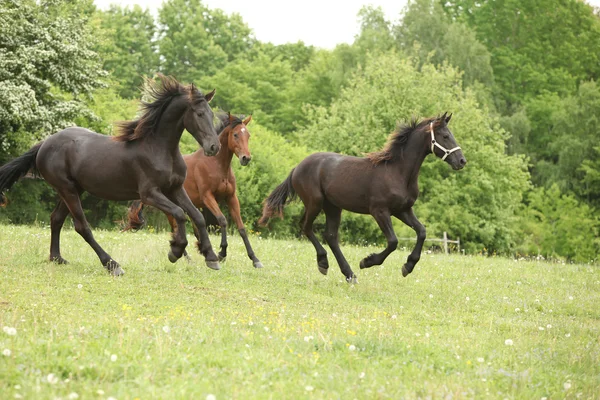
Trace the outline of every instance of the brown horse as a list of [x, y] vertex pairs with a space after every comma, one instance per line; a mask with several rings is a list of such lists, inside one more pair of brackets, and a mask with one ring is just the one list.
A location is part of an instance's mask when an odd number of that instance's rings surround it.
[[[252, 250], [240, 213], [240, 205], [236, 192], [236, 180], [231, 166], [231, 162], [234, 154], [238, 157], [242, 166], [247, 166], [251, 159], [248, 143], [250, 136], [247, 126], [253, 117], [249, 116], [243, 120], [230, 114], [221, 113], [217, 115], [220, 121], [216, 131], [220, 131], [219, 137], [221, 148], [220, 152], [214, 157], [206, 157], [204, 150], [200, 149], [194, 153], [184, 156], [188, 171], [184, 184], [184, 188], [192, 201], [198, 208], [206, 208], [217, 218], [221, 231], [221, 242], [219, 256], [220, 261], [225, 259], [227, 254], [227, 220], [219, 208], [218, 201], [226, 202], [231, 216], [244, 242], [248, 256], [252, 260], [254, 267], [259, 268], [263, 266]], [[123, 230], [138, 229], [145, 223], [142, 214], [143, 203], [135, 200], [130, 207], [128, 215], [129, 219], [128, 226]], [[175, 225], [172, 216], [166, 214], [173, 229]]]
[[391, 216], [395, 216], [417, 232], [417, 242], [402, 269], [403, 277], [411, 273], [419, 259], [426, 235], [425, 228], [417, 219], [412, 208], [419, 195], [418, 178], [421, 165], [428, 154], [433, 153], [448, 163], [456, 170], [464, 168], [466, 161], [447, 125], [451, 117], [445, 113], [442, 117], [426, 119], [420, 122], [413, 120], [410, 125], [400, 127], [390, 138], [385, 148], [364, 158], [346, 156], [334, 153], [317, 153], [305, 158], [265, 200], [263, 214], [259, 222], [263, 226], [275, 215], [283, 216], [283, 207], [297, 195], [303, 201], [305, 208], [302, 225], [303, 231], [316, 249], [319, 272], [327, 274], [329, 266], [326, 252], [313, 232], [313, 221], [323, 209], [326, 215], [325, 238], [348, 282], [356, 282], [356, 277], [342, 253], [337, 241], [342, 209], [358, 213], [372, 215], [387, 238], [387, 247], [383, 252], [369, 255], [360, 262], [360, 269], [382, 264], [389, 254], [396, 249], [398, 242], [392, 227]]
[[161, 76], [161, 83], [148, 82], [148, 94], [153, 100], [149, 103], [142, 103], [142, 116], [137, 120], [120, 123], [120, 136], [112, 137], [98, 134], [83, 128], [74, 127], [58, 132], [32, 147], [29, 151], [0, 168], [0, 194], [8, 189], [30, 170], [35, 169], [59, 194], [60, 199], [51, 216], [51, 237], [50, 260], [60, 263], [66, 263], [60, 252], [60, 232], [68, 213], [72, 215], [75, 229], [94, 250], [105, 268], [113, 275], [118, 276], [124, 273], [119, 264], [106, 253], [95, 240], [85, 218], [80, 199], [81, 194], [86, 191], [98, 197], [110, 200], [128, 200], [139, 199], [174, 216], [177, 223], [177, 230], [170, 244], [169, 260], [174, 262], [182, 256], [187, 244], [185, 232], [185, 212], [191, 217], [197, 228], [198, 236], [202, 244], [201, 252], [209, 266], [218, 268], [218, 259], [211, 246], [203, 217], [193, 205], [183, 188], [186, 166], [179, 151], [179, 140], [185, 128], [203, 147], [207, 155], [214, 155], [218, 153], [220, 145], [213, 123], [213, 114], [208, 103], [213, 98], [215, 90], [203, 96], [193, 85], [183, 86], [173, 78]]

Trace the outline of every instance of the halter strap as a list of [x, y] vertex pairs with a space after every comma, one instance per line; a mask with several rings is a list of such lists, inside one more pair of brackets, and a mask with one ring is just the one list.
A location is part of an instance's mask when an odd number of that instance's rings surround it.
[[435, 155], [434, 148], [437, 147], [442, 150], [445, 154], [444, 155], [441, 159], [443, 161], [452, 153], [460, 149], [462, 149], [458, 146], [449, 150], [444, 147], [438, 143], [435, 139], [433, 126], [433, 122], [430, 123], [431, 139], [431, 150], [434, 155]]

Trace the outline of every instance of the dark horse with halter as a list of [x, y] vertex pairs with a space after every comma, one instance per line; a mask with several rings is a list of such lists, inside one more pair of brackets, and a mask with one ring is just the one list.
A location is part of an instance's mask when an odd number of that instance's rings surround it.
[[[219, 256], [220, 261], [225, 259], [227, 254], [227, 220], [219, 208], [218, 200], [226, 201], [231, 217], [236, 225], [245, 245], [248, 256], [253, 262], [254, 267], [261, 268], [262, 264], [253, 252], [241, 217], [239, 200], [236, 194], [236, 183], [235, 176], [231, 167], [231, 163], [234, 153], [238, 158], [242, 166], [247, 166], [251, 159], [248, 143], [250, 136], [247, 126], [251, 120], [251, 115], [244, 119], [228, 114], [218, 113], [219, 123], [216, 129], [220, 132], [219, 137], [221, 149], [216, 157], [207, 157], [203, 149], [183, 157], [187, 166], [188, 172], [183, 186], [192, 201], [198, 208], [207, 208], [216, 218], [221, 228], [221, 242]], [[143, 205], [142, 201], [134, 201], [130, 207], [128, 226], [123, 230], [138, 229], [145, 223], [142, 213]], [[175, 226], [172, 216], [167, 215], [173, 230]]]
[[181, 257], [187, 244], [185, 232], [185, 211], [197, 227], [202, 252], [208, 265], [214, 268], [219, 262], [211, 246], [203, 217], [190, 200], [183, 187], [187, 168], [179, 150], [179, 140], [185, 128], [202, 145], [207, 155], [214, 155], [218, 153], [220, 145], [213, 123], [213, 114], [208, 104], [216, 91], [204, 95], [192, 85], [184, 86], [172, 78], [161, 76], [161, 83], [148, 83], [148, 93], [153, 101], [142, 104], [143, 115], [139, 119], [120, 123], [120, 136], [112, 137], [98, 134], [83, 128], [73, 127], [59, 132], [32, 147], [28, 152], [0, 167], [0, 193], [5, 191], [30, 170], [35, 170], [56, 190], [60, 199], [51, 216], [51, 237], [50, 260], [60, 263], [66, 263], [60, 252], [60, 232], [68, 213], [72, 215], [75, 229], [95, 251], [104, 267], [113, 275], [118, 276], [124, 273], [118, 263], [107, 254], [95, 240], [86, 220], [80, 200], [81, 194], [86, 191], [98, 197], [110, 200], [128, 200], [139, 199], [173, 216], [177, 223], [177, 229], [170, 244], [169, 260], [174, 262]]
[[338, 241], [338, 233], [342, 209], [358, 213], [372, 215], [387, 238], [387, 248], [380, 253], [369, 255], [360, 262], [360, 269], [382, 264], [389, 254], [396, 249], [398, 241], [393, 230], [391, 216], [396, 217], [416, 231], [417, 242], [402, 269], [403, 276], [410, 274], [419, 260], [426, 234], [425, 228], [417, 219], [412, 208], [419, 195], [418, 182], [419, 170], [426, 156], [432, 152], [457, 170], [462, 169], [467, 162], [447, 125], [452, 117], [444, 113], [442, 117], [426, 119], [420, 122], [413, 120], [409, 125], [401, 127], [392, 135], [383, 150], [370, 154], [365, 158], [346, 156], [334, 153], [316, 153], [304, 159], [276, 189], [265, 199], [263, 213], [259, 223], [264, 225], [275, 215], [283, 216], [283, 207], [297, 195], [304, 202], [305, 209], [302, 224], [303, 231], [316, 249], [318, 268], [322, 274], [327, 274], [329, 266], [326, 252], [313, 232], [313, 221], [323, 209], [326, 215], [325, 238], [348, 282], [356, 282], [356, 277], [340, 249]]

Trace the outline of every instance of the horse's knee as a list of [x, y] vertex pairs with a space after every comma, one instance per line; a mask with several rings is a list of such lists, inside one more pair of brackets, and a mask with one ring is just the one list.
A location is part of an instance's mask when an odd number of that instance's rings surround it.
[[388, 246], [391, 250], [395, 250], [398, 246], [398, 239], [395, 237], [388, 241]]
[[420, 241], [424, 241], [426, 238], [426, 229], [425, 227], [421, 225], [416, 229], [417, 233], [417, 240]]
[[217, 220], [221, 229], [226, 229], [227, 227], [227, 220], [224, 215], [219, 215], [221, 216], [217, 217]]

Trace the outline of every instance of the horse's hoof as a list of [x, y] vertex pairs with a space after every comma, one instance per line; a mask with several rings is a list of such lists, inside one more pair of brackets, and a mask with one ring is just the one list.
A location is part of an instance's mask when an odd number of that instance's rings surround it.
[[224, 255], [226, 256], [222, 256], [220, 253], [218, 256], [218, 260], [221, 261], [226, 261], [226, 257], [228, 256]]
[[119, 276], [124, 275], [124, 271], [116, 261], [112, 260], [111, 260], [105, 264], [105, 267], [112, 276]]
[[358, 284], [358, 281], [356, 276], [354, 276], [346, 278], [347, 283], [352, 284]]
[[368, 267], [365, 266], [365, 259], [363, 259], [361, 260], [359, 265], [360, 269], [364, 269]]
[[323, 274], [323, 275], [327, 275], [328, 273], [328, 268], [323, 268], [325, 267], [318, 266], [318, 268], [319, 272]]
[[51, 256], [50, 261], [55, 263], [64, 265], [69, 264], [68, 261], [63, 258], [59, 256], [57, 257], [52, 257]]
[[220, 265], [218, 261], [206, 261], [206, 265], [211, 269], [216, 270], [220, 270]]
[[253, 264], [255, 268], [263, 268], [263, 264], [259, 261], [255, 262]]
[[169, 251], [168, 256], [168, 258], [171, 263], [175, 263], [179, 258], [175, 256], [173, 252], [171, 251]]
[[121, 276], [125, 274], [125, 271], [119, 266], [110, 271], [111, 275], [116, 276]]
[[403, 277], [405, 277], [411, 273], [411, 271], [408, 271], [407, 266], [406, 268], [406, 264], [404, 264], [402, 268], [402, 273]]

